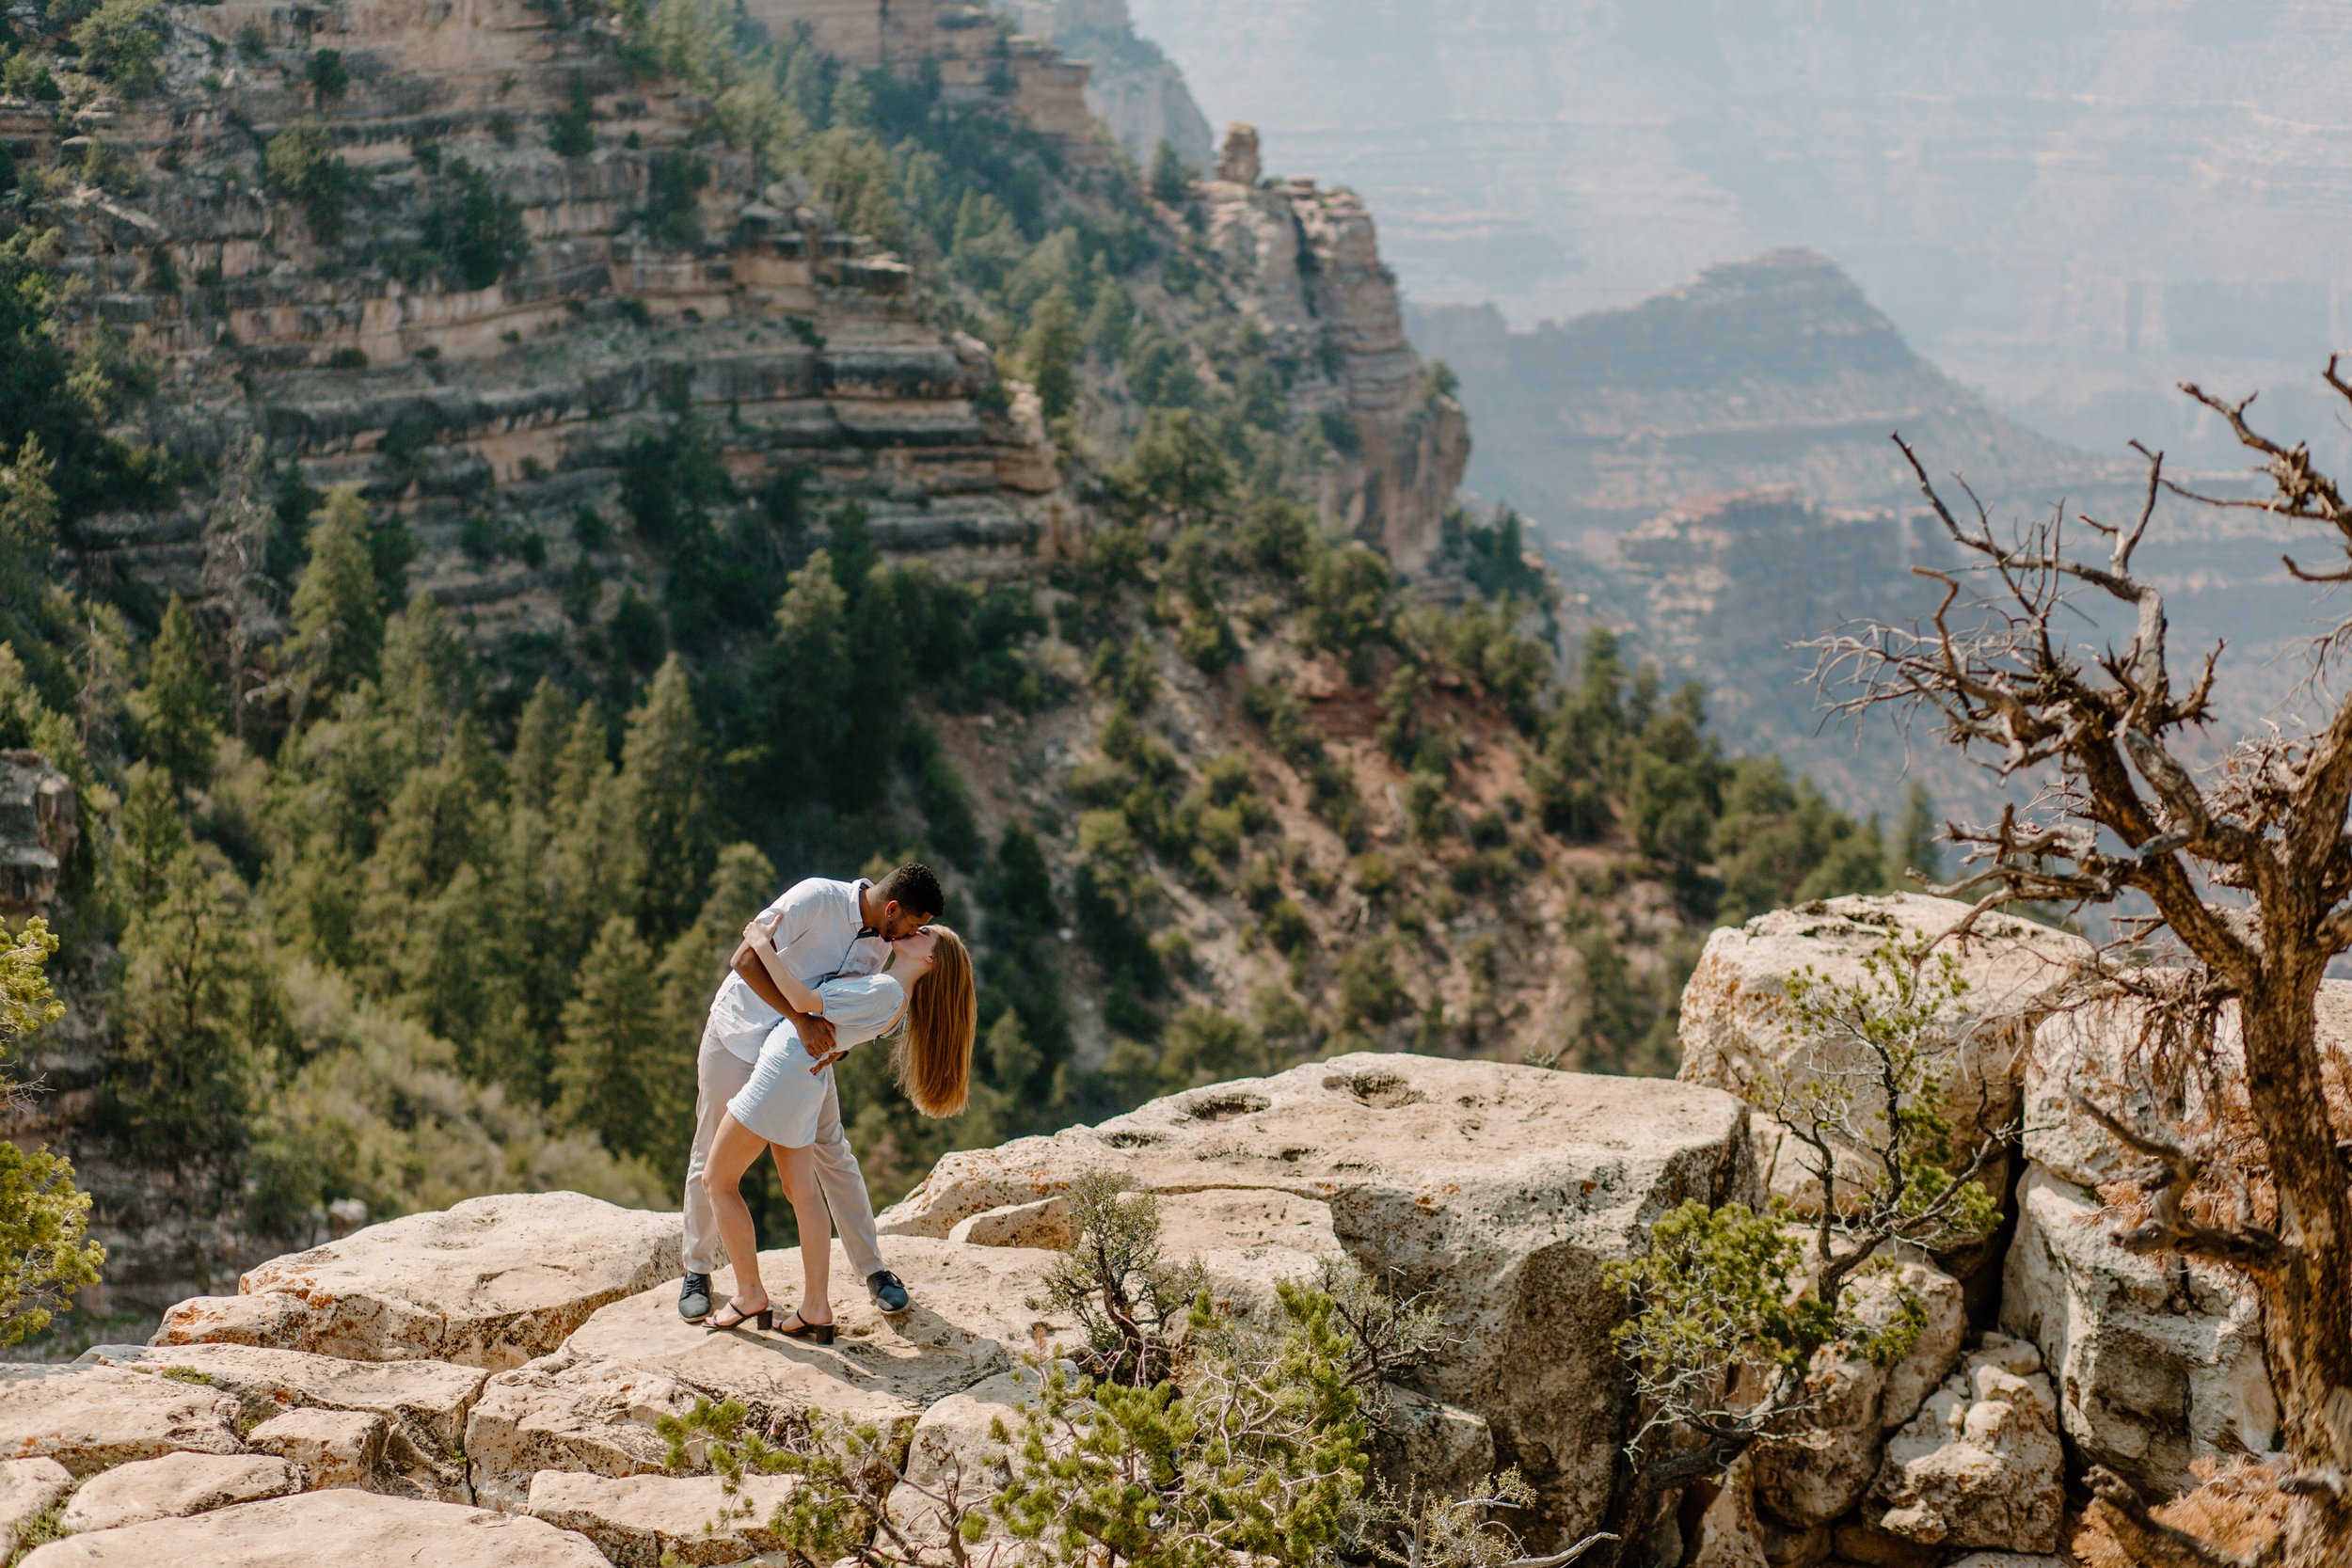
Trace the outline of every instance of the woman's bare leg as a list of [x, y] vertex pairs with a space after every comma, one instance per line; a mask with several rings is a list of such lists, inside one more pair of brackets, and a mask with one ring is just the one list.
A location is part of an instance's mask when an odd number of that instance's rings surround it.
[[799, 1310], [803, 1323], [820, 1324], [832, 1323], [834, 1316], [829, 1304], [829, 1275], [833, 1220], [818, 1181], [812, 1148], [771, 1146], [785, 1192], [793, 1208], [800, 1234], [804, 1281]]
[[755, 1312], [768, 1304], [768, 1294], [760, 1278], [755, 1221], [739, 1187], [745, 1173], [769, 1145], [728, 1114], [723, 1116], [700, 1179], [711, 1205], [719, 1233], [736, 1276], [734, 1305], [739, 1311]]

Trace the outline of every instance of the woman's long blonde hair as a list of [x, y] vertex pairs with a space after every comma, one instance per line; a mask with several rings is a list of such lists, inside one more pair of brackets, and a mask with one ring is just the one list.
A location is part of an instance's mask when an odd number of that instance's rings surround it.
[[974, 973], [968, 951], [955, 930], [934, 922], [928, 927], [938, 939], [931, 966], [913, 985], [908, 1005], [908, 1022], [893, 1057], [898, 1083], [916, 1108], [929, 1117], [944, 1117], [960, 1114], [966, 1105], [977, 1020]]

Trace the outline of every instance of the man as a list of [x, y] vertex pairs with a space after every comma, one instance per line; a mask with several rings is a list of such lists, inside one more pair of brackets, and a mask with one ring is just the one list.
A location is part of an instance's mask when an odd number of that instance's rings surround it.
[[[709, 1011], [698, 1057], [696, 1125], [685, 1186], [680, 1314], [691, 1322], [709, 1313], [718, 1238], [716, 1221], [699, 1180], [727, 1102], [745, 1084], [771, 1029], [787, 1017], [819, 1066], [835, 1055], [831, 1022], [792, 1009], [749, 946], [739, 942]], [[812, 988], [836, 976], [871, 974], [883, 967], [891, 942], [939, 918], [945, 899], [930, 869], [911, 862], [875, 882], [809, 879], [794, 885], [756, 917], [771, 928], [777, 951], [794, 974]], [[870, 1197], [844, 1130], [836, 1094], [830, 1081], [813, 1150], [818, 1180], [850, 1260], [881, 1310], [895, 1315], [911, 1304], [903, 1283], [883, 1266]]]

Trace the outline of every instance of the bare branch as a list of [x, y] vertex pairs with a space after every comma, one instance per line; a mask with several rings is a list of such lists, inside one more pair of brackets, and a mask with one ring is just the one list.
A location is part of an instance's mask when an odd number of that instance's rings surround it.
[[2205, 1170], [2205, 1159], [2169, 1140], [2132, 1127], [2076, 1090], [2069, 1090], [2072, 1107], [2131, 1149], [2159, 1162], [2162, 1170], [2141, 1182], [2153, 1204], [2151, 1218], [2117, 1238], [2118, 1243], [2134, 1252], [2180, 1251], [2257, 1272], [2277, 1268], [2283, 1259], [2286, 1248], [2269, 1228], [2251, 1225], [2233, 1231], [2205, 1226], [2187, 1217], [2182, 1200]]

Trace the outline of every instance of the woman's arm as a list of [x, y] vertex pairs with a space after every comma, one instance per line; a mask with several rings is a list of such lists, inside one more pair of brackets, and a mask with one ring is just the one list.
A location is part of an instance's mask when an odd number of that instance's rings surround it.
[[814, 1017], [823, 1015], [824, 1004], [817, 992], [805, 985], [785, 966], [773, 942], [772, 932], [755, 919], [743, 931], [743, 942], [795, 1012]]

